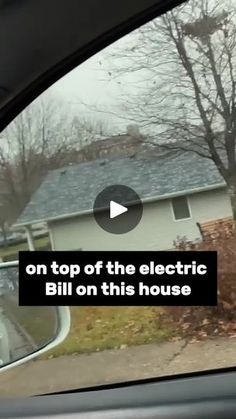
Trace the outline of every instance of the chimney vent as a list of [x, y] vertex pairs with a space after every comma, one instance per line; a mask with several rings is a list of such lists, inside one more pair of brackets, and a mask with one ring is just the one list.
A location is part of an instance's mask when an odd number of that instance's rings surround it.
[[135, 138], [139, 139], [141, 136], [139, 129], [140, 128], [136, 125], [128, 125], [127, 128], [127, 134], [132, 137]]

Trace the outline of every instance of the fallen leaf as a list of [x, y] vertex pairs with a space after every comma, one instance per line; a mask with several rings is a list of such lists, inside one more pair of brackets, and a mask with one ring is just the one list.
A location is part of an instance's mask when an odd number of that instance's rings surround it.
[[209, 319], [205, 318], [202, 322], [203, 327], [204, 325], [208, 325], [210, 323]]

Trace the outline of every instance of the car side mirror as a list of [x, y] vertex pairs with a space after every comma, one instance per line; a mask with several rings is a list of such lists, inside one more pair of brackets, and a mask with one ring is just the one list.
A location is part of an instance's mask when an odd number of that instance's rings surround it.
[[18, 261], [0, 263], [0, 371], [3, 371], [31, 360], [36, 357], [52, 349], [63, 341], [66, 337], [70, 329], [70, 311], [68, 307], [55, 307], [35, 306], [31, 307], [18, 305], [18, 289], [19, 285], [18, 278]]

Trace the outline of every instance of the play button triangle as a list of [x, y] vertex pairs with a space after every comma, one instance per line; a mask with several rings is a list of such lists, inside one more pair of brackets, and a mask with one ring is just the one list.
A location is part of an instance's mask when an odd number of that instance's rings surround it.
[[128, 211], [128, 209], [124, 206], [114, 201], [110, 201], [110, 217], [111, 219], [116, 217]]

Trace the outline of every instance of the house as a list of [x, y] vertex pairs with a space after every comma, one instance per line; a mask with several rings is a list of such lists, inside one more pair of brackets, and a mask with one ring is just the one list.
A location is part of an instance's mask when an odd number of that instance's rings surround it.
[[[179, 237], [185, 237], [190, 240], [197, 240], [201, 238], [199, 224], [231, 216], [231, 206], [224, 182], [214, 164], [210, 160], [201, 158], [196, 153], [177, 151], [169, 151], [159, 155], [141, 155], [104, 160], [100, 159], [67, 167], [50, 172], [32, 198], [17, 221], [16, 228], [26, 228], [30, 248], [33, 249], [31, 230], [36, 223], [45, 222], [49, 232], [52, 248], [56, 250], [165, 250], [173, 249], [173, 242]], [[97, 224], [93, 216], [93, 205], [96, 197], [106, 186], [120, 184], [129, 186], [137, 192], [143, 203], [143, 216], [138, 226], [128, 233], [115, 235], [103, 231]]]
[[139, 128], [135, 126], [131, 125], [127, 127], [127, 131], [125, 134], [115, 135], [111, 137], [107, 138], [101, 139], [96, 140], [85, 146], [78, 152], [77, 157], [77, 162], [83, 162], [100, 158], [123, 157], [139, 152], [145, 147], [144, 142], [143, 144], [144, 139], [143, 135], [139, 132]]
[[125, 134], [114, 135], [107, 138], [94, 138], [92, 142], [84, 146], [77, 151], [73, 150], [68, 155], [72, 162], [82, 163], [88, 161], [95, 160], [98, 158], [115, 158], [126, 157], [136, 153], [140, 153], [144, 149], [146, 150], [145, 142], [144, 141], [145, 137], [140, 133], [139, 128], [135, 125], [128, 125]]

